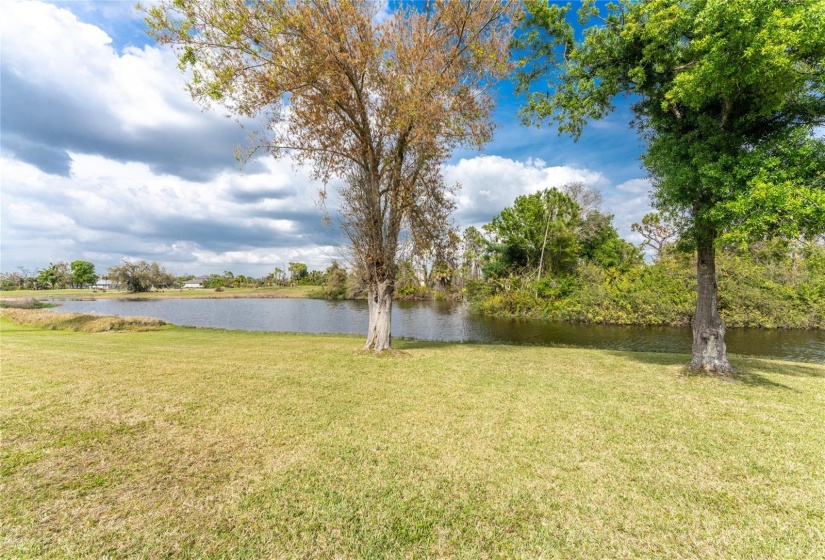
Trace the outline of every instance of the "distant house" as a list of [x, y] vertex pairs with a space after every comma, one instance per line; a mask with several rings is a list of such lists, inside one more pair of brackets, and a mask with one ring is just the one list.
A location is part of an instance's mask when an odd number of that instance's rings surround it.
[[206, 284], [211, 278], [208, 276], [199, 276], [193, 279], [185, 281], [182, 288], [204, 288]]
[[100, 290], [118, 289], [118, 284], [114, 281], [103, 279], [102, 278], [97, 280], [95, 284], [90, 286], [91, 289]]

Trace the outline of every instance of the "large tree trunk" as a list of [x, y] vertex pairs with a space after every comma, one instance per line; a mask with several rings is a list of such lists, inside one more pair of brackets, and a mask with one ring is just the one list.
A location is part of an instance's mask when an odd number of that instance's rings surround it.
[[369, 323], [366, 343], [364, 348], [380, 352], [391, 348], [391, 322], [392, 300], [394, 289], [394, 282], [389, 280], [371, 282], [368, 291]]
[[714, 235], [707, 235], [700, 239], [697, 248], [697, 288], [698, 294], [696, 311], [693, 321], [693, 336], [692, 357], [689, 368], [693, 371], [700, 371], [724, 373], [732, 373], [733, 370], [728, 361], [726, 346], [724, 341], [725, 327], [717, 308], [717, 294], [718, 290], [716, 276]]

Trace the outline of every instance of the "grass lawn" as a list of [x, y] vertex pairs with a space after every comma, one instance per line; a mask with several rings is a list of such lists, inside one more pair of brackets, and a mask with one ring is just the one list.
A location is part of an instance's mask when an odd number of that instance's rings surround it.
[[136, 293], [131, 293], [123, 291], [93, 291], [89, 289], [22, 290], [0, 291], [0, 298], [76, 298], [80, 297], [97, 298], [129, 298], [133, 297], [148, 298], [241, 298], [298, 297], [307, 297], [310, 292], [320, 290], [318, 286], [294, 286], [290, 287], [250, 288], [227, 288], [221, 292], [217, 292], [213, 289], [171, 289], [159, 291]]
[[396, 342], [397, 350], [380, 356], [361, 352], [358, 338], [226, 331], [139, 324], [143, 332], [77, 332], [13, 323], [5, 310], [2, 326], [0, 557], [136, 557], [325, 558], [436, 557], [465, 558], [825, 558], [825, 366], [736, 358], [731, 362], [746, 373], [736, 382], [683, 375], [687, 356], [555, 348]]

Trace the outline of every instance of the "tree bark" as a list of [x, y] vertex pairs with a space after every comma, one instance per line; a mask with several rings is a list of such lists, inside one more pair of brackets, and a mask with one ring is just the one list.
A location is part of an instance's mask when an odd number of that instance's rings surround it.
[[697, 288], [698, 294], [696, 311], [693, 321], [693, 335], [692, 358], [690, 364], [690, 370], [697, 371], [724, 373], [734, 373], [728, 361], [726, 346], [724, 341], [725, 329], [724, 323], [718, 313], [717, 302], [718, 289], [716, 276], [714, 235], [710, 234], [699, 240], [697, 250]]
[[369, 323], [366, 343], [364, 349], [380, 352], [391, 348], [391, 322], [392, 300], [394, 289], [394, 282], [390, 280], [384, 280], [370, 283], [368, 292]]

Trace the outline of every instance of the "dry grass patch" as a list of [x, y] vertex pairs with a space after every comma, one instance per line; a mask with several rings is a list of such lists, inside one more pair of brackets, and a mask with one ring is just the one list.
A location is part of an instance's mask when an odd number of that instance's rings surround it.
[[686, 356], [550, 348], [398, 342], [399, 352], [381, 356], [357, 351], [361, 339], [176, 328], [111, 336], [25, 328], [2, 319], [0, 421], [3, 431], [0, 514], [0, 557], [21, 557], [444, 558], [825, 558], [825, 366], [736, 358], [735, 367], [748, 373], [739, 384], [681, 375]]
[[156, 330], [168, 324], [160, 319], [141, 317], [126, 317], [72, 313], [61, 313], [21, 308], [8, 308], [0, 310], [0, 317], [4, 317], [17, 324], [51, 330], [66, 330], [93, 333], [120, 331], [139, 331]]

